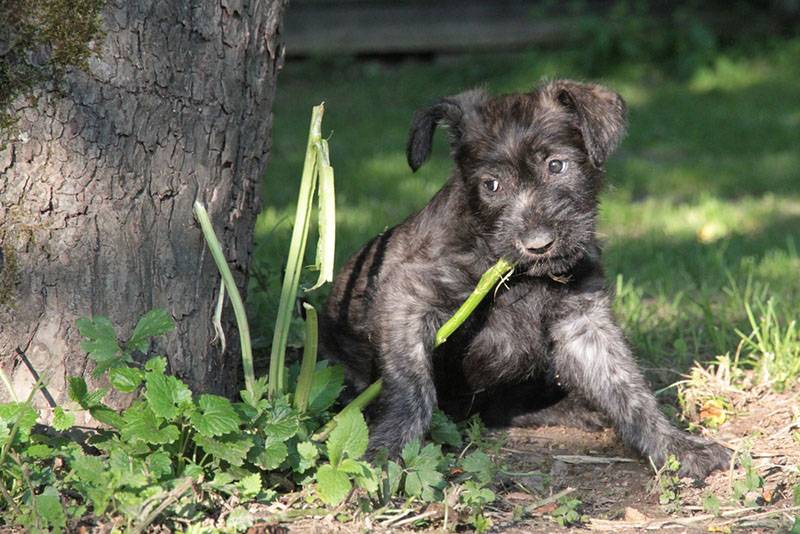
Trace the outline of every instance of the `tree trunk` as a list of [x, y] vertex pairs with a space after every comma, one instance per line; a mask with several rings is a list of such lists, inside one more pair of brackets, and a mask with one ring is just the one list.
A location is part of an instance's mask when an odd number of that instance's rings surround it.
[[[229, 321], [227, 355], [213, 343], [212, 318], [220, 280], [191, 212], [195, 198], [205, 203], [240, 288], [244, 290], [259, 199], [259, 184], [268, 156], [275, 80], [282, 58], [280, 26], [285, 0], [156, 1], [148, 0], [109, 0], [103, 12], [105, 36], [97, 57], [90, 59], [88, 72], [75, 69], [54, 85], [37, 89], [35, 98], [16, 102], [17, 134], [0, 152], [0, 360], [17, 396], [24, 399], [35, 381], [34, 372], [45, 377], [48, 392], [59, 405], [66, 399], [65, 384], [69, 376], [89, 375], [94, 366], [81, 348], [75, 319], [92, 315], [107, 315], [126, 339], [141, 314], [155, 307], [167, 309], [178, 327], [157, 345], [157, 353], [167, 355], [172, 372], [198, 390], [232, 393], [241, 366], [237, 339]], [[0, 385], [0, 398], [8, 398], [7, 390]], [[46, 397], [35, 395], [40, 406]]]

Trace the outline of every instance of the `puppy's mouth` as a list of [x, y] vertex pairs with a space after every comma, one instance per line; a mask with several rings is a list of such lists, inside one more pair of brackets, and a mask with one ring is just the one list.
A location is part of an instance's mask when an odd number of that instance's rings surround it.
[[517, 240], [515, 243], [515, 247], [519, 257], [518, 263], [535, 263], [553, 259], [557, 257], [556, 252], [556, 242], [555, 240], [543, 246], [525, 246], [521, 241]]
[[557, 241], [543, 251], [533, 250], [524, 247], [520, 241], [515, 244], [517, 272], [526, 274], [530, 276], [535, 276], [560, 275], [568, 271], [580, 260], [581, 254], [577, 251], [570, 253], [560, 250]]

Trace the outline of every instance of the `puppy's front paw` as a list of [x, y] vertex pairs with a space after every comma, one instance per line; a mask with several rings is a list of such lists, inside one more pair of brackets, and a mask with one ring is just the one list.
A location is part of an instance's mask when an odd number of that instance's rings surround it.
[[679, 433], [672, 442], [667, 454], [674, 454], [680, 463], [679, 476], [692, 478], [696, 480], [704, 480], [708, 475], [717, 470], [728, 468], [731, 456], [730, 452], [726, 447], [705, 438], [683, 433]]

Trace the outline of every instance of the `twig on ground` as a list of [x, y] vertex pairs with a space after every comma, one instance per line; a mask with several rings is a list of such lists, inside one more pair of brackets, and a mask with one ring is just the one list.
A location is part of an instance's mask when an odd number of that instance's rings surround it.
[[393, 524], [394, 527], [400, 527], [404, 525], [412, 523], [416, 521], [421, 520], [438, 514], [441, 512], [438, 510], [432, 510], [404, 519]]
[[602, 464], [625, 463], [638, 463], [638, 460], [630, 458], [616, 457], [589, 456], [583, 455], [554, 455], [553, 458], [559, 461], [570, 464]]
[[[136, 534], [142, 532], [168, 507], [176, 501], [193, 485], [193, 478], [186, 478], [177, 486], [163, 497], [163, 500], [160, 505], [147, 515], [141, 523], [130, 530], [131, 533]], [[161, 499], [163, 495], [159, 494], [155, 498]]]
[[707, 521], [711, 521], [720, 517], [740, 516], [725, 521], [714, 523], [715, 528], [766, 517], [800, 510], [800, 506], [793, 507], [752, 514], [747, 513], [759, 509], [753, 507], [741, 508], [723, 511], [717, 516], [710, 514], [701, 514], [696, 516], [681, 518], [675, 518], [655, 519], [643, 521], [619, 521], [596, 519], [591, 519], [589, 525], [590, 530], [607, 531], [619, 531], [625, 529], [635, 529], [654, 530], [668, 528], [680, 528], [694, 525]]
[[565, 489], [535, 503], [531, 505], [525, 507], [525, 512], [531, 514], [537, 514], [536, 510], [541, 507], [546, 505], [557, 501], [561, 498], [575, 491], [576, 488], [569, 487]]

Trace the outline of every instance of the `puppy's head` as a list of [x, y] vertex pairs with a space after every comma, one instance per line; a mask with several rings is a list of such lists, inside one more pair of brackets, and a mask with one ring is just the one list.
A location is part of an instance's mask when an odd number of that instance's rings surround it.
[[448, 127], [458, 177], [467, 194], [471, 216], [495, 255], [516, 262], [519, 268], [537, 276], [565, 272], [581, 258], [593, 241], [597, 202], [605, 161], [619, 143], [625, 128], [625, 106], [621, 96], [603, 87], [560, 79], [544, 85], [529, 93], [491, 97], [483, 91], [475, 90], [444, 98], [415, 114], [407, 147], [408, 164], [416, 171], [430, 154], [434, 131], [437, 125]]

